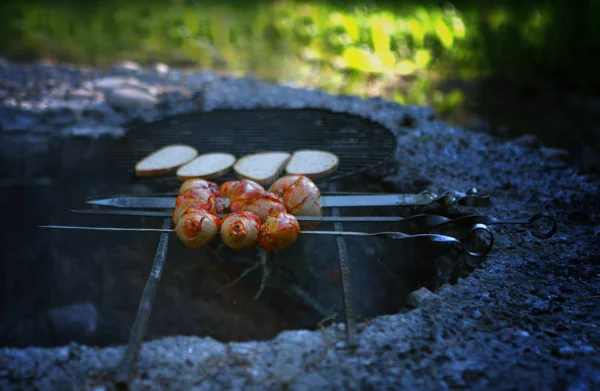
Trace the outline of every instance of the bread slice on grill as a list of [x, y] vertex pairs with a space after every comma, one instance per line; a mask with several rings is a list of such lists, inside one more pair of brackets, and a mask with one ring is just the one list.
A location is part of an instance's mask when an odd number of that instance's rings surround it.
[[233, 168], [236, 175], [240, 178], [252, 180], [264, 186], [270, 184], [275, 181], [282, 172], [286, 163], [290, 159], [291, 154], [284, 152], [264, 152], [262, 153], [250, 154], [238, 159]]
[[326, 151], [316, 150], [299, 150], [294, 153], [288, 163], [285, 169], [287, 174], [292, 175], [304, 175], [314, 180], [330, 175], [337, 171], [339, 164], [339, 158], [334, 154]]
[[214, 179], [226, 174], [232, 167], [236, 161], [236, 159], [234, 155], [227, 153], [209, 153], [198, 156], [198, 157], [188, 163], [180, 167], [177, 171], [178, 179], [185, 180], [193, 178]]
[[173, 171], [180, 166], [193, 160], [198, 154], [197, 150], [191, 146], [176, 144], [166, 146], [154, 152], [143, 159], [136, 164], [135, 169], [138, 176], [143, 177], [158, 176], [167, 174]]

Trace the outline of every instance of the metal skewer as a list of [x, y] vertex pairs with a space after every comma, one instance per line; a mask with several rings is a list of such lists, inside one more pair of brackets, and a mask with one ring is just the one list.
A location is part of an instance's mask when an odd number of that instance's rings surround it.
[[[320, 205], [324, 208], [343, 207], [366, 207], [389, 206], [422, 206], [437, 203], [446, 206], [455, 204], [473, 207], [486, 207], [490, 205], [490, 201], [489, 196], [485, 196], [469, 193], [448, 192], [440, 194], [436, 194], [428, 192], [414, 194], [381, 194], [359, 195], [340, 195], [328, 196], [322, 195], [319, 200]], [[123, 208], [146, 209], [163, 209], [174, 208], [176, 197], [156, 197], [144, 196], [140, 197], [130, 196], [125, 197], [121, 197], [97, 199], [87, 201], [88, 204], [103, 206]], [[228, 205], [229, 199], [223, 198], [224, 204]]]
[[[325, 216], [321, 217], [305, 216], [295, 216], [298, 221], [321, 222], [392, 222], [413, 224], [423, 229], [453, 227], [470, 227], [476, 224], [495, 225], [521, 225], [530, 229], [532, 235], [540, 239], [546, 239], [551, 237], [557, 232], [557, 222], [551, 215], [543, 213], [538, 213], [527, 219], [505, 220], [486, 215], [469, 215], [451, 219], [444, 216], [429, 214], [421, 214], [408, 217], [386, 216]], [[161, 217], [168, 217], [172, 215], [172, 211], [151, 211], [108, 209], [84, 209], [80, 210], [71, 210], [71, 212], [79, 214], [115, 215], [130, 216]], [[543, 222], [547, 223], [545, 227], [539, 227]], [[219, 215], [219, 217], [224, 217], [224, 215]]]
[[[346, 335], [349, 348], [356, 348], [358, 343], [357, 340], [358, 331], [357, 330], [355, 308], [354, 293], [351, 282], [351, 272], [348, 260], [348, 254], [345, 240], [342, 235], [343, 229], [341, 222], [334, 222], [336, 238], [336, 242], [338, 250], [338, 258], [340, 270], [346, 322]], [[340, 213], [339, 208], [335, 207], [331, 209], [334, 218], [340, 218]], [[336, 191], [336, 183], [331, 183], [330, 188], [332, 191]]]
[[129, 341], [125, 349], [121, 360], [117, 368], [115, 379], [115, 385], [122, 387], [127, 386], [132, 379], [139, 354], [140, 348], [144, 338], [147, 324], [152, 310], [154, 298], [158, 287], [165, 262], [168, 248], [169, 230], [168, 228], [171, 223], [170, 219], [165, 219], [159, 243], [150, 274], [142, 295], [134, 323], [131, 330]]
[[[430, 243], [453, 244], [459, 245], [460, 248], [471, 256], [479, 257], [486, 256], [493, 246], [494, 241], [492, 232], [483, 224], [476, 224], [471, 229], [467, 237], [476, 231], [482, 230], [486, 232], [490, 238], [490, 243], [484, 251], [480, 252], [470, 251], [466, 249], [461, 241], [453, 237], [439, 234], [415, 234], [411, 235], [402, 232], [392, 231], [375, 232], [371, 233], [367, 232], [343, 231], [301, 231], [301, 235], [320, 235], [343, 236], [380, 237], [395, 240], [410, 240], [425, 241]], [[109, 227], [77, 226], [49, 225], [40, 225], [39, 228], [80, 230], [105, 231], [122, 231], [145, 232], [151, 232], [172, 233], [176, 230], [168, 228], [131, 228]]]
[[[116, 194], [100, 196], [88, 196], [85, 198], [87, 202], [88, 201], [103, 199], [115, 198], [134, 197], [176, 197], [181, 194], [177, 191], [169, 192], [156, 193], [158, 192], [135, 194]], [[354, 192], [350, 191], [346, 192], [321, 192], [321, 196], [330, 196], [353, 195], [357, 196], [366, 195], [378, 195], [382, 193], [378, 192]]]

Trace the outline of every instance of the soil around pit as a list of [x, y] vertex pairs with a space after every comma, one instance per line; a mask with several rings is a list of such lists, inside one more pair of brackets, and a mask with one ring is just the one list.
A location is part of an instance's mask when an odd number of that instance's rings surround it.
[[[495, 228], [496, 246], [477, 271], [453, 285], [446, 285], [418, 308], [404, 314], [383, 316], [361, 323], [358, 349], [347, 349], [343, 325], [338, 323], [319, 331], [286, 331], [269, 341], [222, 344], [210, 338], [175, 336], [144, 343], [133, 388], [146, 390], [171, 389], [396, 389], [419, 390], [467, 389], [484, 390], [547, 389], [592, 390], [600, 388], [600, 177], [581, 173], [564, 151], [546, 148], [526, 137], [503, 142], [489, 135], [453, 127], [435, 119], [428, 108], [404, 107], [390, 102], [331, 96], [320, 92], [277, 87], [252, 80], [214, 77], [191, 73], [178, 80], [195, 94], [202, 84], [203, 109], [258, 107], [315, 107], [361, 115], [388, 126], [398, 136], [397, 170], [388, 174], [387, 183], [397, 191], [424, 187], [433, 191], [477, 187], [480, 193], [490, 194], [494, 203], [486, 212], [501, 218], [526, 218], [541, 211], [553, 214], [559, 223], [558, 234], [547, 240], [538, 240], [521, 227]], [[112, 388], [111, 376], [122, 355], [122, 347], [96, 348], [75, 343], [56, 348], [0, 349], [0, 390]], [[35, 67], [26, 70], [4, 63], [3, 74], [19, 75], [17, 80], [34, 80]], [[15, 124], [28, 109], [19, 106], [19, 117], [4, 99], [2, 120]], [[39, 133], [15, 125], [10, 136], [39, 137]], [[50, 73], [67, 79], [83, 70], [57, 68]], [[142, 72], [136, 79], [174, 78], [183, 72], [157, 77]], [[65, 125], [47, 125], [45, 132], [55, 132]], [[28, 167], [30, 178], [36, 178], [35, 167]], [[8, 139], [8, 130], [2, 129], [3, 140]], [[102, 124], [87, 125], [91, 129]]]

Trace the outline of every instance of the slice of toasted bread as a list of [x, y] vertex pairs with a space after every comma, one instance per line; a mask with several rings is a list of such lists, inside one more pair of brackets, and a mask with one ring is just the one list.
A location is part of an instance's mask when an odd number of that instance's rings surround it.
[[143, 177], [158, 176], [168, 174], [180, 166], [194, 159], [198, 153], [195, 148], [185, 145], [175, 144], [177, 145], [168, 145], [154, 152], [143, 159], [136, 164], [135, 169], [138, 176]]
[[193, 178], [212, 179], [220, 177], [229, 171], [234, 164], [236, 160], [234, 155], [226, 153], [209, 153], [198, 156], [190, 162], [180, 167], [177, 171], [178, 179], [185, 180]]
[[290, 158], [291, 154], [284, 152], [262, 152], [264, 153], [259, 153], [247, 155], [239, 159], [233, 167], [234, 171], [239, 178], [248, 179], [252, 180], [264, 186], [274, 182], [283, 170], [285, 164]]
[[304, 175], [314, 180], [333, 174], [338, 169], [339, 163], [339, 158], [334, 154], [326, 151], [316, 150], [299, 150], [294, 153], [288, 163], [285, 170], [290, 175]]

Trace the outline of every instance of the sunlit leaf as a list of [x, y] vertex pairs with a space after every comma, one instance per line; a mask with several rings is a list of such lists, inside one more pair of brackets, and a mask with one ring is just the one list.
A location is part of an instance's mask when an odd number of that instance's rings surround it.
[[329, 14], [328, 21], [330, 24], [335, 26], [344, 24], [343, 23], [344, 18], [343, 15], [339, 12], [333, 12]]
[[415, 64], [417, 68], [422, 69], [426, 68], [429, 64], [431, 60], [431, 52], [425, 49], [420, 49], [416, 51], [415, 58]]
[[448, 108], [452, 108], [461, 105], [464, 101], [465, 97], [462, 91], [457, 89], [454, 89], [447, 94], [445, 98], [446, 104]]
[[353, 47], [349, 47], [344, 50], [342, 57], [348, 68], [359, 70], [365, 72], [376, 72], [380, 71], [381, 67], [378, 58], [368, 51], [363, 49]]
[[425, 30], [424, 30], [422, 25], [419, 21], [415, 19], [411, 19], [408, 23], [409, 30], [414, 41], [416, 45], [420, 46], [423, 45], [425, 34]]
[[502, 9], [497, 9], [497, 10], [488, 16], [489, 25], [495, 29], [497, 29], [502, 25], [508, 22], [510, 18], [510, 16], [506, 10]]
[[395, 69], [395, 73], [399, 75], [409, 75], [414, 73], [416, 69], [416, 66], [414, 62], [410, 60], [400, 60], [396, 65]]
[[460, 17], [453, 17], [452, 20], [452, 25], [455, 38], [462, 39], [464, 38], [466, 33], [465, 30], [465, 25], [463, 21]]
[[392, 67], [395, 62], [395, 58], [390, 48], [390, 23], [382, 17], [373, 17], [370, 21], [373, 45], [375, 54], [381, 61], [384, 67]]
[[423, 7], [419, 7], [414, 13], [416, 17], [421, 23], [421, 24], [426, 31], [431, 29], [432, 21], [432, 12], [427, 10]]
[[343, 19], [343, 25], [346, 30], [347, 33], [354, 43], [360, 39], [360, 31], [359, 26], [355, 20], [350, 16], [344, 14]]
[[210, 21], [210, 27], [213, 40], [215, 44], [219, 47], [225, 47], [229, 46], [229, 29], [227, 25], [220, 20], [215, 18]]
[[435, 24], [436, 32], [438, 37], [442, 43], [446, 48], [451, 48], [453, 44], [454, 39], [452, 31], [450, 29], [442, 19], [438, 19]]
[[406, 100], [404, 96], [400, 91], [396, 91], [395, 93], [394, 91], [393, 100], [397, 103], [403, 105], [404, 105], [406, 104]]
[[192, 11], [186, 10], [182, 13], [182, 18], [190, 34], [194, 35], [198, 34], [199, 30], [199, 19], [196, 13]]
[[439, 104], [443, 103], [444, 99], [444, 96], [442, 92], [438, 90], [434, 90], [432, 94], [432, 102], [438, 104]]

